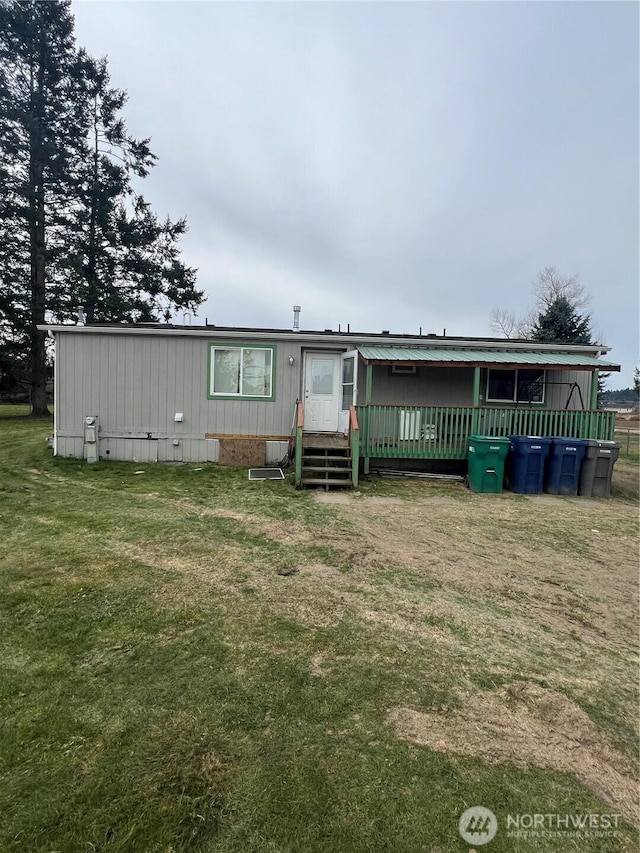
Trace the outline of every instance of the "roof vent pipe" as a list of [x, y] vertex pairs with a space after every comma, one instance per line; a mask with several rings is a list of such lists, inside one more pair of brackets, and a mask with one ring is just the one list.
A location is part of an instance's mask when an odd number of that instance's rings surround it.
[[82, 307], [79, 307], [77, 313], [77, 325], [80, 326], [84, 326], [85, 324], [85, 315], [84, 311]]
[[300, 316], [301, 308], [299, 305], [294, 305], [293, 308], [294, 315], [293, 324], [293, 332], [300, 332], [300, 324], [299, 320]]

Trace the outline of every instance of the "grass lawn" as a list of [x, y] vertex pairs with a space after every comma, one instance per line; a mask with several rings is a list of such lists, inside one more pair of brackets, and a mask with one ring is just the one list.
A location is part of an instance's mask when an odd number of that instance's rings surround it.
[[[638, 445], [619, 460], [611, 501], [507, 495], [473, 495], [456, 483], [370, 480], [354, 496], [298, 492], [289, 481], [248, 483], [246, 472], [206, 465], [161, 466], [54, 459], [44, 440], [52, 424], [22, 418], [19, 407], [0, 409], [0, 703], [0, 851], [34, 853], [250, 853], [439, 853], [472, 849], [458, 834], [458, 816], [470, 806], [482, 805], [494, 811], [500, 827], [487, 851], [637, 851], [637, 659]], [[509, 837], [506, 816], [617, 814], [618, 830], [606, 837]]]

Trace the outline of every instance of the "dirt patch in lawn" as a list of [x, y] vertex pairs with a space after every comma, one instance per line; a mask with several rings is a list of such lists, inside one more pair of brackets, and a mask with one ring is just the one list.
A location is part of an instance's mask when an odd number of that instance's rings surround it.
[[628, 760], [612, 746], [583, 711], [562, 694], [527, 682], [515, 682], [496, 692], [471, 695], [462, 707], [445, 711], [398, 708], [390, 712], [388, 720], [400, 737], [439, 752], [479, 757], [491, 763], [508, 763], [523, 767], [534, 766], [572, 774], [635, 826], [640, 825], [637, 784]]
[[331, 582], [338, 583], [345, 581], [345, 577], [337, 567], [331, 566], [321, 563], [311, 563], [299, 566], [299, 570], [302, 575], [308, 575], [317, 579], [330, 580]]
[[259, 515], [239, 512], [220, 507], [216, 508], [210, 508], [188, 502], [183, 500], [178, 502], [179, 507], [184, 511], [192, 512], [201, 517], [222, 518], [235, 521], [249, 533], [280, 544], [299, 544], [312, 540], [310, 535], [303, 526], [288, 519], [285, 523]]
[[[535, 620], [553, 630], [572, 631], [584, 642], [595, 646], [605, 639], [618, 646], [635, 646], [638, 628], [637, 547], [637, 511], [629, 504], [548, 498], [539, 502], [483, 494], [473, 503], [452, 498], [427, 499], [384, 503], [367, 497], [349, 498], [348, 513], [353, 532], [327, 532], [324, 542], [336, 550], [346, 552], [353, 567], [353, 577], [367, 582], [371, 570], [398, 570], [413, 576], [416, 583], [436, 585], [457, 595], [508, 607], [512, 615]], [[523, 535], [522, 516], [525, 511], [530, 514], [531, 537]]]
[[368, 506], [402, 505], [405, 502], [400, 498], [389, 496], [368, 496], [364, 497], [358, 492], [344, 493], [346, 492], [324, 492], [318, 491], [313, 495], [314, 499], [317, 503], [326, 504], [348, 505], [361, 502]]

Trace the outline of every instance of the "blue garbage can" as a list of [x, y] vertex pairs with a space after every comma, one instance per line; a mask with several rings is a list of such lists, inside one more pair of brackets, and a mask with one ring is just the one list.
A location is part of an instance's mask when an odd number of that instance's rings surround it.
[[509, 436], [511, 448], [508, 460], [507, 475], [511, 491], [522, 494], [542, 494], [545, 466], [545, 462], [548, 456], [551, 439], [546, 437], [523, 435]]
[[586, 450], [586, 441], [579, 439], [560, 437], [556, 437], [551, 440], [550, 449], [545, 471], [545, 480], [544, 491], [550, 494], [573, 496], [577, 495], [579, 483], [581, 466]]

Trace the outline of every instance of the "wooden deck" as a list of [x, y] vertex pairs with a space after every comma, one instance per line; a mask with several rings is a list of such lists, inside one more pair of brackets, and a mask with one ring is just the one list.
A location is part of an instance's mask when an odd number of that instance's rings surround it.
[[[337, 469], [341, 469], [341, 485], [358, 485], [360, 460], [367, 474], [371, 459], [466, 460], [470, 435], [497, 436], [524, 435], [612, 440], [615, 426], [615, 413], [598, 410], [562, 410], [540, 409], [529, 406], [474, 406], [458, 407], [387, 405], [368, 405], [351, 408], [349, 434], [304, 432], [304, 404], [297, 402], [295, 467], [296, 485], [299, 489], [303, 484], [317, 485], [316, 480], [327, 487], [337, 485]], [[351, 479], [347, 479], [347, 466], [351, 465]], [[323, 474], [322, 478], [308, 475]]]
[[557, 436], [611, 440], [614, 436], [614, 413], [597, 410], [559, 410], [537, 409], [528, 406], [516, 407], [458, 407], [369, 405], [356, 407], [361, 431], [360, 456], [365, 457], [365, 470], [369, 458], [391, 458], [463, 460], [467, 458], [469, 436], [474, 434], [488, 436], [531, 435], [552, 437]]

